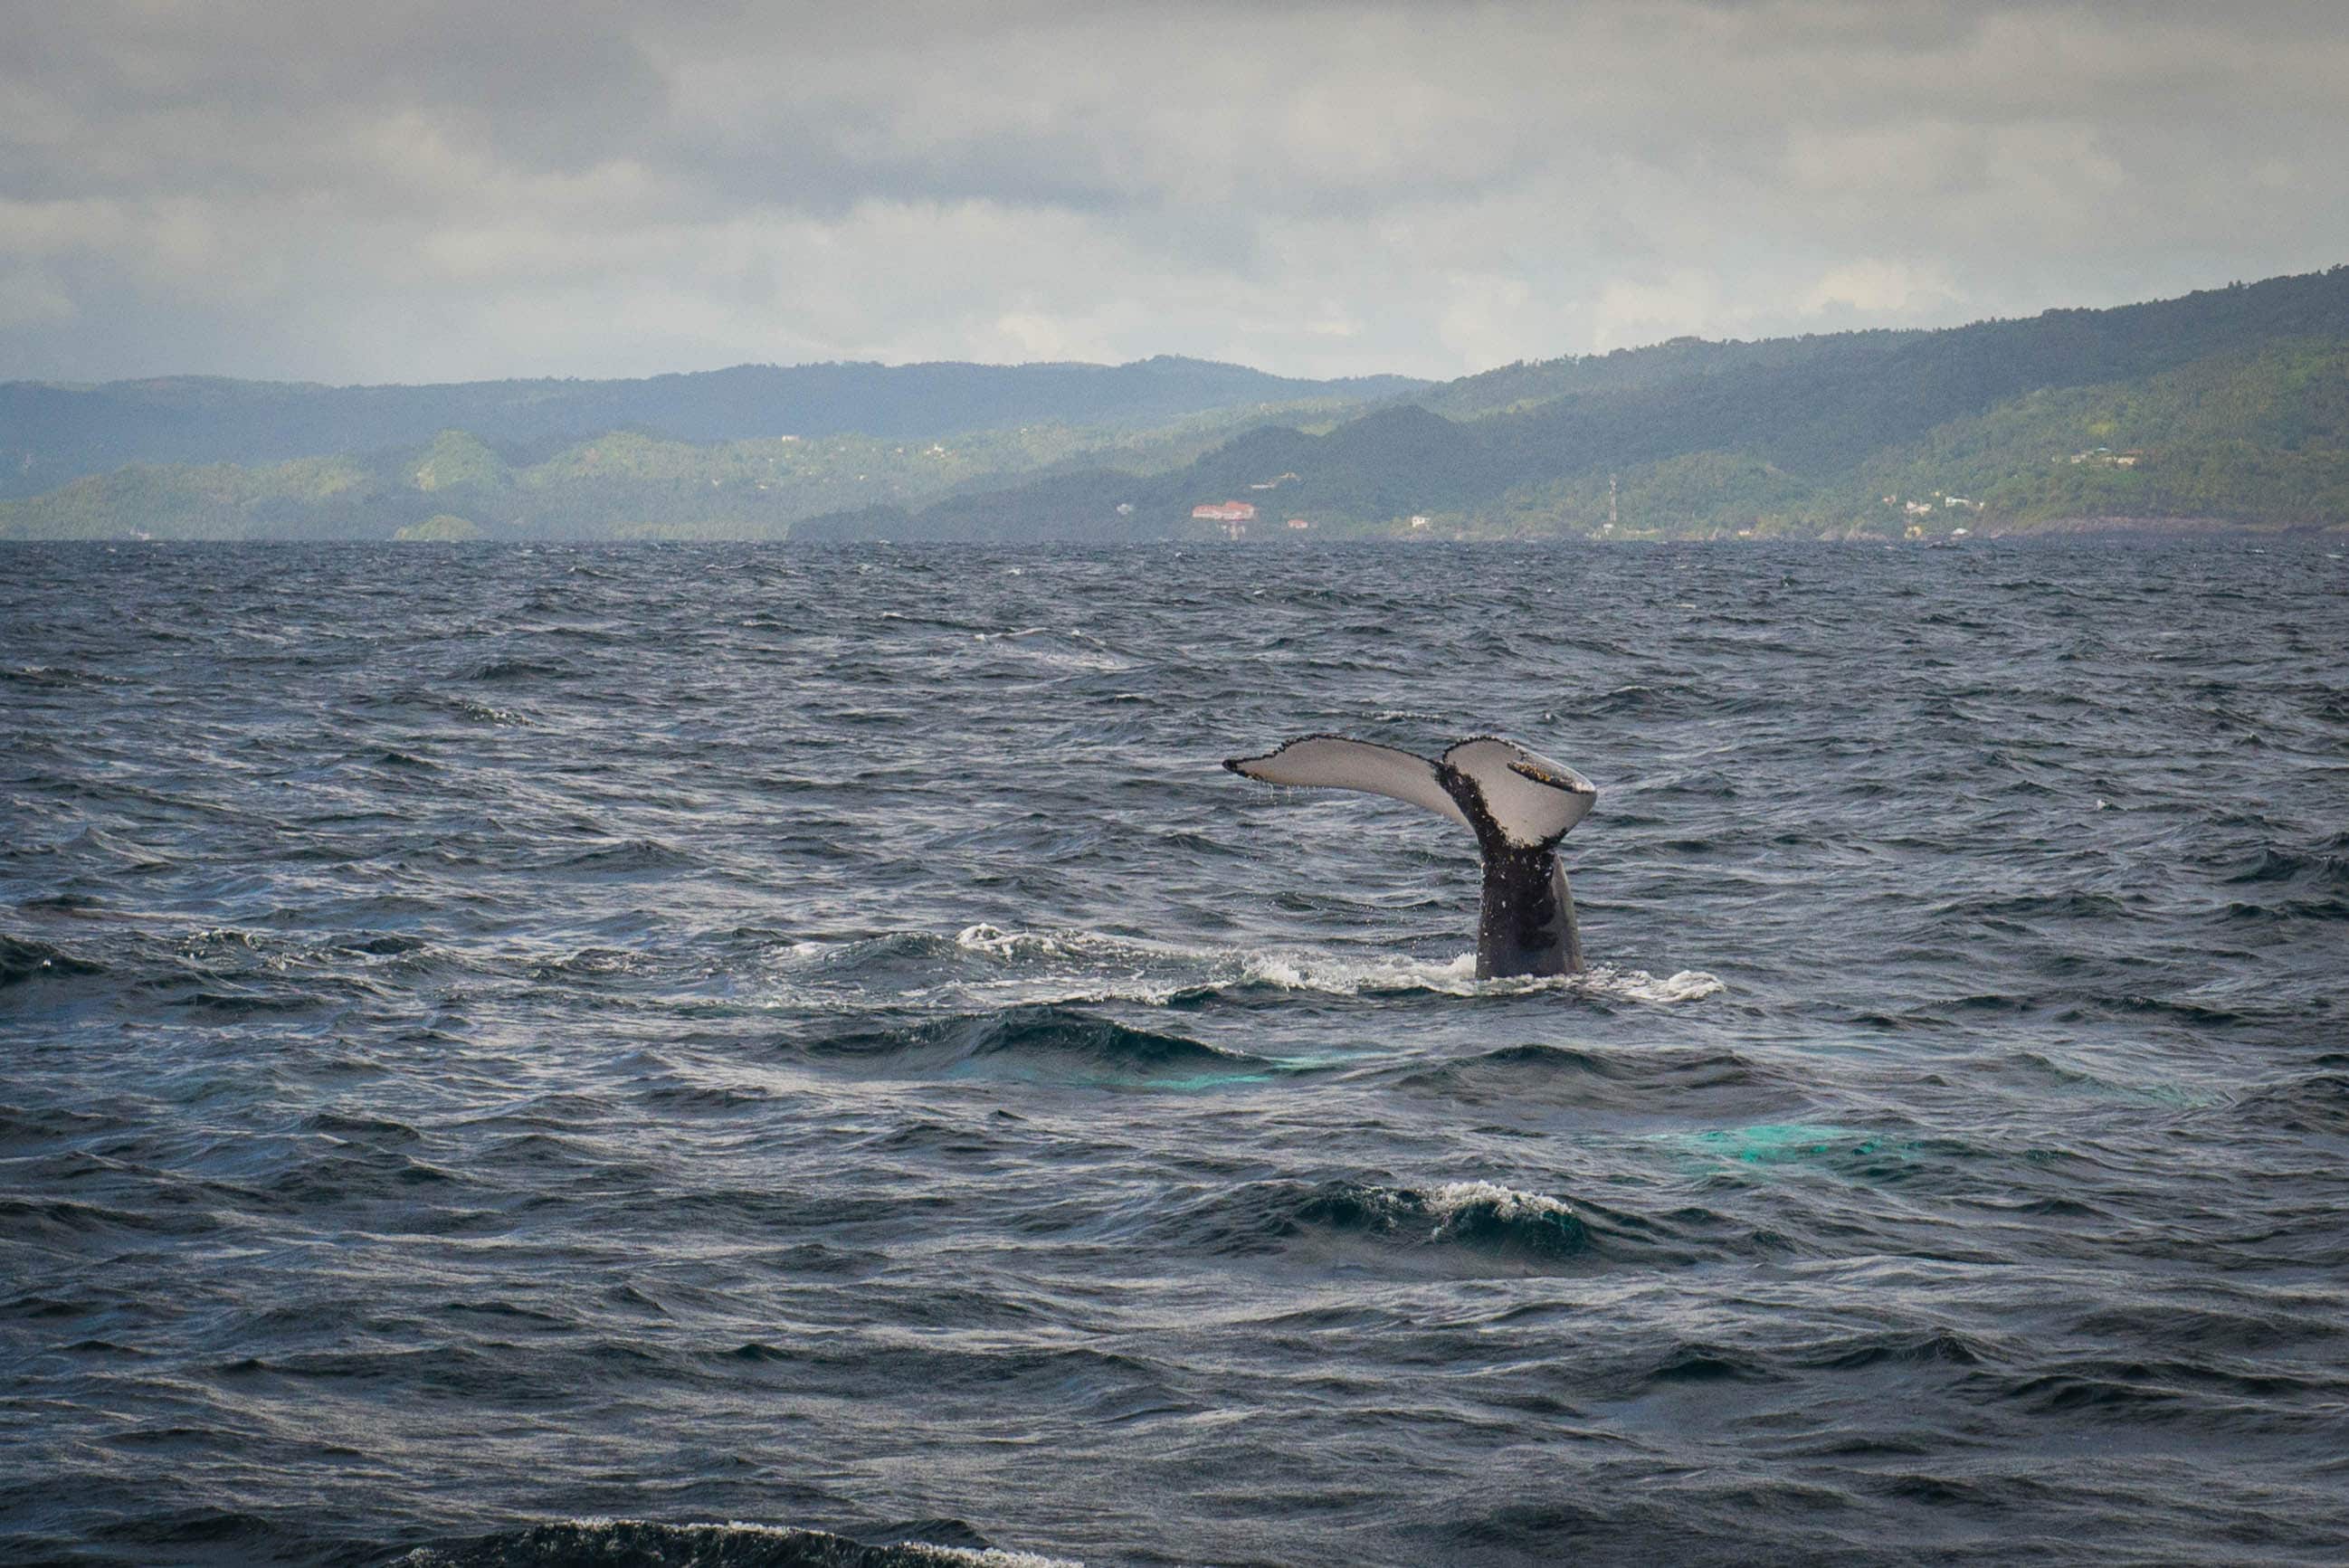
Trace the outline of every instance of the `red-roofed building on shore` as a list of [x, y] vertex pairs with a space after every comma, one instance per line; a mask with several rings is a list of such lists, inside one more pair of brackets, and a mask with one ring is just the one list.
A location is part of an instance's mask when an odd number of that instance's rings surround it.
[[1226, 500], [1220, 503], [1209, 503], [1194, 507], [1193, 520], [1218, 524], [1227, 539], [1237, 541], [1246, 536], [1248, 525], [1257, 516], [1257, 509], [1253, 503], [1236, 500]]

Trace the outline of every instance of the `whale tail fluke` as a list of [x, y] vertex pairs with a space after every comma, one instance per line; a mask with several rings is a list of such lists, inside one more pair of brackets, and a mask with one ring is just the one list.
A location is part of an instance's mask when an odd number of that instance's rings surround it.
[[1314, 735], [1295, 739], [1263, 756], [1226, 760], [1224, 767], [1245, 777], [1277, 785], [1335, 788], [1382, 795], [1417, 805], [1475, 831], [1484, 858], [1485, 885], [1479, 928], [1479, 976], [1576, 974], [1583, 967], [1577, 923], [1556, 847], [1595, 805], [1597, 789], [1578, 772], [1500, 737], [1476, 737], [1455, 743], [1436, 759], [1340, 736]]
[[[1545, 758], [1515, 742], [1497, 738], [1481, 737], [1458, 742], [1444, 752], [1437, 766], [1449, 771], [1477, 796], [1493, 828], [1513, 847], [1552, 848], [1588, 814], [1597, 799], [1597, 788], [1576, 769]], [[1487, 830], [1470, 814], [1482, 840]], [[1453, 785], [1454, 794], [1464, 793], [1459, 784]]]
[[1466, 828], [1474, 825], [1446, 789], [1435, 762], [1399, 749], [1332, 735], [1314, 735], [1295, 739], [1261, 757], [1226, 759], [1223, 767], [1246, 778], [1277, 785], [1335, 788], [1382, 795], [1419, 806]]
[[1245, 777], [1277, 785], [1336, 788], [1382, 795], [1420, 806], [1485, 837], [1495, 833], [1520, 848], [1554, 846], [1591, 810], [1598, 791], [1580, 773], [1506, 739], [1483, 736], [1457, 742], [1433, 760], [1392, 748], [1329, 734], [1297, 738], [1260, 757], [1226, 759], [1224, 767]]

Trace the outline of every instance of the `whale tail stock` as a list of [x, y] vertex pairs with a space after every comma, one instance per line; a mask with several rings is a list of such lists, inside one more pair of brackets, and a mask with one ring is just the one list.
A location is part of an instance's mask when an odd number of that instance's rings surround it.
[[1478, 977], [1575, 974], [1583, 969], [1577, 922], [1556, 846], [1590, 810], [1598, 791], [1581, 774], [1504, 738], [1482, 736], [1460, 741], [1434, 759], [1345, 737], [1317, 735], [1293, 740], [1261, 757], [1227, 759], [1224, 767], [1237, 774], [1273, 784], [1343, 789], [1389, 796], [1426, 809], [1475, 831], [1484, 858], [1484, 883], [1478, 937]]

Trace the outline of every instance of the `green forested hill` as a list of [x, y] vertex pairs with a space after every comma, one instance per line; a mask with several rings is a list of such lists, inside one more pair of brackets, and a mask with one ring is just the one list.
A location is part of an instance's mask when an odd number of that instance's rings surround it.
[[2316, 338], [2285, 341], [2209, 357], [2151, 377], [2085, 387], [2039, 390], [1940, 426], [1918, 441], [1886, 449], [1859, 469], [1851, 501], [1863, 505], [1870, 493], [1953, 493], [1983, 503], [1984, 514], [2022, 522], [2103, 515], [2230, 519], [2289, 526], [2349, 524], [2349, 339]]
[[854, 434], [905, 440], [1048, 423], [1090, 428], [1143, 428], [1201, 413], [1319, 400], [1361, 401], [1403, 394], [1425, 384], [1401, 376], [1309, 382], [1197, 359], [1164, 356], [1117, 366], [1041, 364], [1011, 366], [967, 364], [754, 366], [630, 380], [521, 380], [427, 386], [338, 387], [185, 377], [88, 386], [0, 382], [0, 499], [42, 493], [76, 479], [138, 463], [263, 465], [300, 458], [417, 446], [442, 429], [465, 429], [492, 444], [549, 449], [616, 429], [637, 429], [674, 439], [704, 443], [792, 435], [813, 438]]
[[2336, 269], [2200, 292], [2184, 297], [2101, 310], [2057, 309], [2029, 319], [1989, 322], [1942, 331], [1870, 330], [1748, 342], [1712, 342], [1686, 337], [1647, 347], [1508, 366], [1425, 389], [1412, 400], [1454, 419], [1526, 409], [1575, 394], [1631, 392], [1736, 373], [1820, 371], [1830, 377], [1866, 375], [1880, 362], [1933, 364], [1946, 370], [1968, 364], [1998, 378], [2039, 376], [2035, 385], [2123, 379], [2269, 339], [2349, 335], [2349, 269]]
[[[913, 516], [816, 520], [802, 532], [1002, 537], [1174, 534], [1212, 530], [1189, 519], [1194, 504], [1232, 498], [1263, 502], [1250, 537], [1286, 537], [1293, 516], [1329, 534], [1412, 531], [1409, 517], [1427, 516], [1433, 534], [1617, 536], [1937, 531], [2029, 527], [2065, 519], [2207, 520], [2264, 527], [2349, 526], [2343, 468], [2349, 437], [2349, 267], [2108, 311], [2071, 311], [1934, 332], [1853, 334], [1752, 345], [1671, 344], [1634, 354], [1514, 367], [1437, 388], [1320, 435], [1258, 430], [1145, 485], [1120, 475], [948, 500]], [[1248, 488], [1292, 474], [1271, 492]]]
[[303, 459], [273, 464], [137, 464], [76, 480], [45, 495], [0, 503], [0, 538], [370, 539], [451, 537], [450, 519], [469, 523], [481, 538], [782, 538], [802, 519], [850, 509], [925, 506], [985, 480], [999, 484], [1075, 462], [1143, 473], [1179, 466], [1268, 417], [1309, 422], [1361, 411], [1361, 404], [1318, 401], [1213, 412], [1148, 429], [1087, 428], [1052, 422], [921, 440], [857, 435], [771, 438], [700, 444], [627, 429], [547, 449], [528, 444], [492, 445], [469, 431], [443, 430], [421, 444], [359, 456]]
[[305, 458], [277, 464], [129, 465], [0, 508], [0, 537], [513, 537], [1150, 539], [1211, 533], [1192, 509], [1231, 499], [1257, 506], [1251, 539], [1377, 534], [1627, 537], [1997, 531], [2101, 519], [2302, 528], [2349, 526], [2349, 266], [2106, 311], [2067, 310], [1933, 332], [1861, 332], [1739, 345], [1681, 340], [1626, 354], [1520, 365], [1376, 401], [1338, 397], [1220, 409], [1149, 428], [1034, 420], [947, 437], [797, 434], [699, 442], [636, 428], [564, 442], [450, 428], [372, 455]]

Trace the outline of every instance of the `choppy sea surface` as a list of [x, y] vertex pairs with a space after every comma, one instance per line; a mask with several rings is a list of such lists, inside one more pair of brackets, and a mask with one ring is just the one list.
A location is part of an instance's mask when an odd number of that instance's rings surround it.
[[[2349, 1539], [2349, 579], [2338, 544], [2149, 547], [1125, 550], [16, 546], [0, 561], [0, 1560], [93, 1563], [1299, 1563], [2343, 1562]], [[1474, 979], [1476, 860], [1467, 834], [1392, 801], [1249, 785], [1216, 762], [1319, 729], [1424, 748], [1497, 730], [1582, 769], [1602, 794], [1565, 850], [1594, 972], [1564, 984]]]

